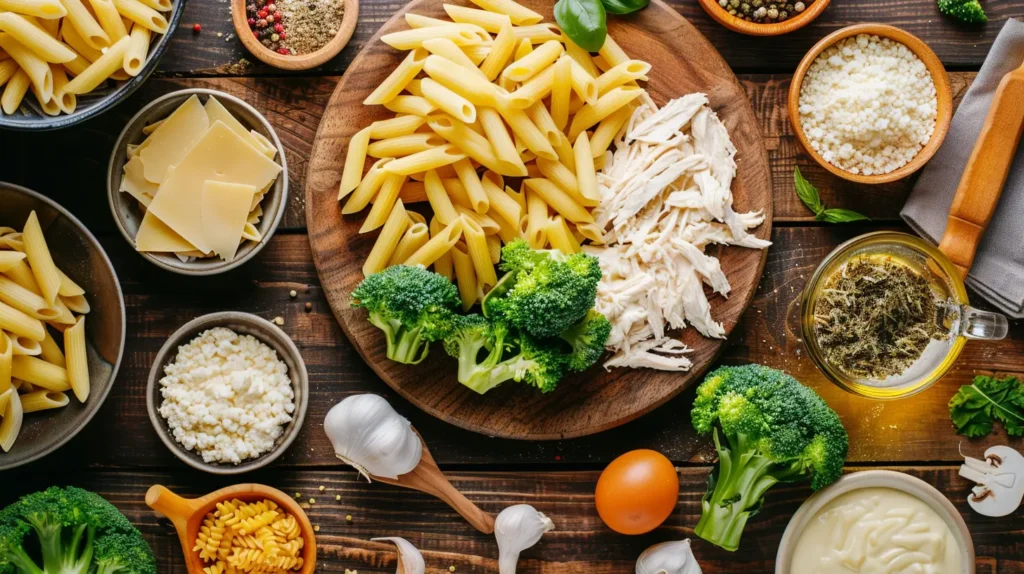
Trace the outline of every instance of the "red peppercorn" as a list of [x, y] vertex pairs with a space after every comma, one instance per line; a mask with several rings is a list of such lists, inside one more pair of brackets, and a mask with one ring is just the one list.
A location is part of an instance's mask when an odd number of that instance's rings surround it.
[[259, 32], [257, 30], [253, 30], [253, 34], [258, 40], [259, 36]]
[[267, 17], [268, 13], [265, 9], [264, 10], [260, 10], [258, 13], [258, 17], [261, 19], [265, 19]]
[[286, 48], [280, 48], [276, 51], [279, 53], [283, 55], [290, 55], [290, 53], [288, 49]]
[[254, 28], [256, 24], [256, 20], [253, 18], [248, 18], [247, 22], [250, 28]]
[[286, 33], [282, 31], [279, 34], [280, 39], [282, 40], [286, 39]]
[[194, 23], [193, 30], [196, 34], [197, 33], [201, 32], [202, 27], [201, 26], [199, 23], [196, 23], [195, 25]]
[[283, 25], [280, 23], [276, 23], [274, 26], [274, 30], [279, 33], [283, 32]]

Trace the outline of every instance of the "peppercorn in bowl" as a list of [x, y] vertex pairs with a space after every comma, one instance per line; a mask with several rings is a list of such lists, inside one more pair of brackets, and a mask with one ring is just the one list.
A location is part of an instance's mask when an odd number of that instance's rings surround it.
[[337, 55], [348, 42], [353, 34], [358, 17], [358, 0], [232, 0], [232, 18], [236, 32], [246, 49], [264, 63], [284, 70], [305, 70], [321, 65]]
[[775, 36], [785, 34], [806, 26], [826, 9], [831, 0], [699, 0], [700, 4], [712, 18], [730, 30], [744, 34], [756, 36]]

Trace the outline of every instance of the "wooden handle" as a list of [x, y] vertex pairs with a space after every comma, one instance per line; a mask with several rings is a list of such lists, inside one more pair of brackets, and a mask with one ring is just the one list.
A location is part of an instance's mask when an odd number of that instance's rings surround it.
[[422, 483], [420, 490], [432, 494], [449, 505], [468, 522], [479, 531], [486, 534], [492, 534], [494, 530], [494, 517], [484, 511], [478, 507], [457, 490], [436, 466], [420, 464], [411, 474], [415, 475]]
[[196, 501], [182, 498], [160, 484], [151, 486], [146, 494], [145, 499], [147, 506], [167, 517], [173, 524], [180, 535], [184, 536], [188, 520], [197, 511]]
[[939, 249], [948, 256], [959, 271], [962, 277], [966, 277], [975, 256], [978, 245], [994, 213], [1014, 159], [1024, 126], [1024, 65], [1004, 76], [997, 89], [986, 120], [961, 179], [950, 209], [946, 231], [939, 245]]

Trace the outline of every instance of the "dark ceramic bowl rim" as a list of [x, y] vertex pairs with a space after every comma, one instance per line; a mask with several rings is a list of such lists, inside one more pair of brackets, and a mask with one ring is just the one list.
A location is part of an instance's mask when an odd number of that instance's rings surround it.
[[[240, 311], [222, 311], [199, 316], [187, 322], [169, 336], [153, 360], [146, 386], [146, 402], [149, 418], [162, 443], [179, 459], [193, 468], [216, 475], [237, 475], [264, 467], [280, 457], [291, 445], [302, 430], [309, 402], [309, 389], [308, 372], [301, 354], [291, 337], [276, 325], [257, 315]], [[164, 367], [176, 357], [178, 346], [186, 343], [203, 331], [233, 323], [246, 324], [276, 333], [297, 370], [293, 373], [290, 365], [288, 374], [293, 390], [297, 390], [292, 421], [285, 426], [285, 434], [271, 450], [254, 458], [244, 460], [238, 464], [222, 463], [207, 463], [194, 451], [188, 451], [173, 438], [166, 420], [157, 410], [156, 398], [159, 393], [159, 380], [163, 375]], [[248, 334], [277, 351], [264, 335], [249, 333], [239, 333]]]
[[106, 180], [108, 204], [117, 228], [134, 251], [135, 241], [118, 212], [118, 203], [130, 200], [115, 187], [115, 172], [119, 174], [127, 160], [120, 162], [118, 150], [127, 146], [129, 134], [136, 125], [153, 119], [151, 110], [166, 100], [193, 95], [215, 97], [222, 101], [228, 101], [245, 109], [256, 117], [269, 136], [278, 153], [277, 160], [282, 168], [271, 188], [281, 186], [280, 196], [275, 200], [278, 204], [277, 215], [259, 241], [246, 253], [216, 267], [199, 267], [187, 262], [171, 263], [148, 252], [138, 252], [143, 258], [162, 269], [186, 276], [210, 276], [228, 272], [241, 266], [258, 254], [272, 238], [282, 220], [287, 206], [289, 191], [288, 170], [285, 149], [272, 125], [260, 111], [246, 101], [225, 92], [204, 88], [190, 88], [171, 92], [152, 100], [137, 112], [127, 123], [117, 138], [108, 162]]
[[183, 14], [186, 0], [171, 0], [174, 4], [166, 33], [162, 36], [151, 51], [148, 60], [139, 74], [123, 83], [96, 104], [81, 112], [76, 111], [71, 114], [63, 114], [56, 116], [35, 116], [28, 118], [21, 116], [10, 116], [0, 113], [0, 127], [20, 131], [49, 131], [67, 128], [97, 116], [114, 107], [135, 92], [149, 77], [154, 71], [167, 48]]
[[84, 421], [53, 443], [29, 458], [21, 460], [10, 466], [5, 466], [4, 457], [0, 455], [0, 470], [7, 470], [36, 461], [50, 454], [71, 440], [90, 422], [100, 409], [114, 385], [122, 360], [125, 346], [126, 334], [126, 310], [119, 278], [113, 265], [105, 251], [94, 235], [87, 229], [85, 225], [67, 210], [49, 198], [29, 189], [18, 185], [0, 181], [0, 187], [5, 187], [27, 195], [50, 206], [67, 218], [96, 249], [115, 281], [117, 301], [121, 310], [121, 335], [118, 353], [110, 374], [110, 382], [98, 396], [92, 397], [86, 402], [88, 406]]

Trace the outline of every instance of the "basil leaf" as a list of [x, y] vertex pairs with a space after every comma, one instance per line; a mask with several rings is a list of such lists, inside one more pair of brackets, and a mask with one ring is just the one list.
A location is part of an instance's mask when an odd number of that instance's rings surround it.
[[558, 0], [554, 7], [554, 13], [556, 22], [573, 42], [589, 52], [597, 52], [603, 45], [607, 36], [606, 17], [605, 9], [600, 0]]
[[870, 218], [851, 210], [838, 208], [830, 208], [822, 211], [816, 216], [816, 220], [832, 223], [843, 223], [857, 221], [870, 221]]
[[618, 14], [628, 14], [644, 8], [648, 6], [650, 0], [600, 0], [607, 13]]
[[811, 210], [817, 218], [825, 209], [824, 205], [821, 203], [818, 190], [808, 181], [803, 177], [799, 167], [796, 167], [794, 173], [794, 179], [796, 191], [798, 196], [807, 208]]

